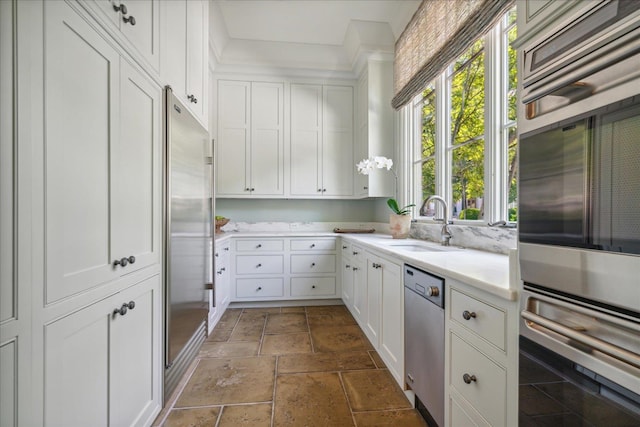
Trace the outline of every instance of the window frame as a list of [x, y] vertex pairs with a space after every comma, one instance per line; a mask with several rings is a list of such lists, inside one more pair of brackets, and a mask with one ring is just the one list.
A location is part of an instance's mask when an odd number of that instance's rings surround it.
[[[456, 223], [470, 225], [486, 225], [504, 221], [510, 227], [515, 227], [518, 223], [509, 221], [508, 208], [509, 200], [509, 170], [508, 133], [510, 128], [517, 125], [516, 121], [508, 119], [509, 68], [508, 55], [508, 34], [515, 22], [510, 24], [508, 11], [493, 28], [484, 37], [485, 100], [484, 161], [484, 218], [479, 220], [468, 220], [452, 219]], [[435, 172], [435, 182], [436, 194], [444, 198], [451, 207], [453, 202], [452, 177], [452, 142], [449, 135], [450, 125], [451, 90], [449, 86], [453, 63], [429, 84], [434, 86], [436, 111]], [[405, 181], [412, 184], [406, 193], [407, 199], [416, 204], [413, 218], [419, 222], [430, 222], [435, 218], [442, 218], [442, 207], [437, 203], [435, 216], [420, 216], [420, 208], [424, 201], [422, 197], [422, 117], [423, 96], [421, 92], [406, 108], [411, 117], [404, 125], [413, 127], [407, 134], [410, 138], [406, 152], [412, 166], [406, 170], [410, 175]]]

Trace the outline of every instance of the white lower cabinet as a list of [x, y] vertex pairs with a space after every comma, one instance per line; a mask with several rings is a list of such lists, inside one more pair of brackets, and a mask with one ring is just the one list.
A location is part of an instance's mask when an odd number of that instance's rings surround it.
[[449, 426], [467, 425], [488, 426], [508, 426], [517, 425], [518, 413], [518, 301], [510, 301], [493, 296], [478, 289], [451, 279], [446, 279], [445, 338], [445, 357], [447, 365], [445, 372], [445, 391], [448, 403], [444, 423]]
[[209, 291], [209, 299], [208, 332], [210, 334], [229, 304], [230, 300], [230, 274], [231, 270], [230, 261], [230, 238], [219, 242], [214, 242], [214, 258], [213, 273], [211, 278], [213, 289]]
[[398, 383], [403, 387], [404, 367], [404, 299], [402, 277], [402, 261], [367, 249], [347, 240], [343, 238], [342, 254], [343, 300], [371, 343], [378, 352], [387, 367]]
[[367, 283], [366, 266], [364, 250], [360, 246], [352, 245], [352, 252], [353, 290], [353, 298], [352, 313], [355, 319], [361, 324], [367, 319]]
[[345, 305], [351, 311], [353, 311], [354, 278], [351, 253], [352, 247], [351, 243], [347, 242], [343, 239], [341, 246], [341, 273], [340, 273], [342, 281], [342, 299]]
[[381, 305], [382, 319], [380, 330], [380, 342], [378, 350], [387, 367], [398, 383], [402, 384], [404, 375], [404, 290], [402, 276], [402, 264], [390, 261], [386, 259], [380, 260], [382, 274]]
[[45, 326], [44, 394], [45, 426], [123, 426], [150, 425], [162, 406], [161, 387], [161, 330], [162, 318], [160, 277], [156, 275], [126, 289]]
[[342, 276], [338, 274], [336, 258], [336, 237], [304, 238], [286, 238], [238, 238], [233, 240], [232, 265], [233, 301], [247, 301], [339, 298], [341, 293], [340, 286]]

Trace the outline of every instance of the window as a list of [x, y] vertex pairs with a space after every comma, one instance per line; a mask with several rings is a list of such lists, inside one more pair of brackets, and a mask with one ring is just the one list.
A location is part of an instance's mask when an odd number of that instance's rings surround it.
[[[413, 196], [414, 203], [418, 206], [430, 195], [438, 194], [447, 200], [454, 220], [491, 222], [500, 221], [515, 222], [517, 217], [517, 149], [516, 104], [516, 53], [510, 43], [516, 38], [515, 9], [506, 14], [497, 26], [485, 36], [478, 40], [427, 87], [413, 103], [414, 117], [421, 130], [415, 133], [413, 180], [416, 186]], [[423, 217], [436, 217], [436, 205], [426, 206]]]

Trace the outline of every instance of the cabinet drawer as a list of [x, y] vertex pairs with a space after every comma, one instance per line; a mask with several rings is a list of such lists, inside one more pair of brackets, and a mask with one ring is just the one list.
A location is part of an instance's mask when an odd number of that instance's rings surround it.
[[248, 256], [236, 256], [236, 274], [279, 274], [283, 273], [283, 255], [254, 255]]
[[291, 255], [291, 273], [334, 273], [336, 270], [336, 257], [332, 254], [328, 254], [324, 255]]
[[239, 298], [252, 298], [273, 297], [283, 297], [283, 278], [258, 278], [256, 279], [236, 279], [236, 296]]
[[453, 289], [451, 291], [451, 318], [465, 327], [474, 332], [500, 349], [505, 351], [506, 312]]
[[336, 282], [334, 277], [325, 277], [321, 278], [291, 278], [291, 296], [326, 296], [335, 295], [336, 291]]
[[335, 250], [336, 244], [335, 239], [296, 239], [291, 241], [291, 251], [315, 251], [324, 250], [331, 251]]
[[[468, 344], [452, 332], [450, 336], [451, 356], [451, 386], [459, 393], [493, 426], [504, 426], [506, 422], [506, 373], [504, 369], [485, 356], [474, 347]], [[472, 376], [468, 383], [465, 382], [465, 375]]]
[[236, 243], [236, 251], [241, 252], [249, 252], [247, 251], [256, 252], [270, 252], [283, 251], [284, 247], [284, 243], [283, 240], [276, 240], [258, 239], [253, 240], [238, 240]]

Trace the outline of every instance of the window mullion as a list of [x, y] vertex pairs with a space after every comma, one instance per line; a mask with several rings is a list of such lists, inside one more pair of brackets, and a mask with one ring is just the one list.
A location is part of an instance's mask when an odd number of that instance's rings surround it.
[[487, 34], [485, 46], [486, 50], [485, 63], [485, 138], [485, 180], [484, 221], [493, 222], [503, 219], [503, 206], [506, 206], [503, 189], [504, 171], [503, 137], [503, 104], [502, 100], [505, 93], [502, 72], [502, 34], [501, 26], [499, 24]]
[[[450, 96], [451, 92], [450, 87], [450, 80], [448, 76], [450, 72], [450, 67], [438, 77], [436, 81], [436, 103], [437, 113], [436, 130], [437, 134], [436, 153], [436, 184], [437, 194], [444, 198], [450, 207], [452, 204], [451, 173], [451, 166], [452, 160], [450, 146], [451, 146], [450, 127], [450, 113], [451, 103]], [[442, 217], [443, 213], [442, 208], [439, 204], [437, 207], [437, 217]]]

